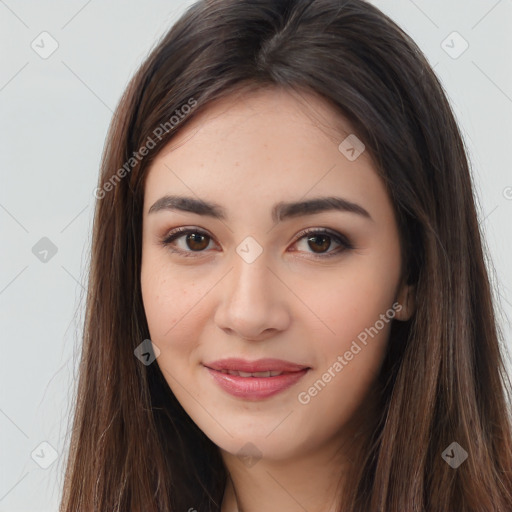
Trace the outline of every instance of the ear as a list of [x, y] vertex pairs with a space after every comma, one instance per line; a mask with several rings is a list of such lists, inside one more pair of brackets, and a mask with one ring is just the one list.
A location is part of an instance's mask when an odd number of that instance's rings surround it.
[[406, 321], [410, 319], [415, 310], [415, 301], [414, 299], [415, 289], [414, 285], [401, 284], [395, 300], [401, 307], [397, 307], [395, 311], [396, 311], [395, 318], [401, 321]]

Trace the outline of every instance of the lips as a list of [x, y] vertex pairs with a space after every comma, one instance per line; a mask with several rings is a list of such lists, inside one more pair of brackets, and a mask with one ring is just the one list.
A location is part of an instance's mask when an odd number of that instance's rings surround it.
[[277, 394], [292, 386], [306, 374], [310, 368], [306, 366], [286, 361], [275, 359], [262, 359], [252, 362], [240, 359], [230, 358], [203, 364], [220, 388], [233, 396], [247, 400], [260, 400]]
[[247, 372], [232, 370], [217, 370], [223, 373], [235, 376], [246, 377], [273, 377], [281, 375], [285, 372], [277, 370], [278, 371], [269, 371], [251, 372]]
[[[226, 372], [236, 372], [254, 374], [264, 372], [272, 372], [287, 373], [298, 372], [309, 367], [284, 360], [267, 358], [268, 359], [260, 359], [253, 362], [238, 358], [228, 358], [208, 363], [204, 363], [205, 366], [214, 370]], [[270, 376], [268, 375], [256, 375], [259, 376]], [[249, 375], [240, 375], [244, 377]]]

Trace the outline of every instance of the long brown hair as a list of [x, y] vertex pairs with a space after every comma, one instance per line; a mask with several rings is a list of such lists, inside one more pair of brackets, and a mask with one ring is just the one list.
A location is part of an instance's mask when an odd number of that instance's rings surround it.
[[[171, 138], [214, 99], [245, 90], [271, 86], [316, 93], [347, 119], [369, 151], [394, 203], [400, 230], [407, 280], [415, 285], [415, 313], [408, 322], [394, 322], [379, 382], [381, 397], [379, 416], [343, 490], [343, 512], [512, 511], [512, 455], [509, 383], [504, 366], [501, 338], [496, 319], [464, 143], [442, 87], [419, 48], [395, 23], [373, 6], [361, 0], [211, 0], [195, 2], [161, 40], [132, 79], [115, 112], [107, 138], [98, 185], [85, 322], [75, 411], [60, 511], [177, 511], [181, 510], [220, 511], [227, 473], [217, 448], [192, 421], [171, 392], [157, 364], [143, 365], [133, 352], [149, 335], [140, 289], [142, 208], [145, 176], [150, 163]], [[467, 451], [469, 457], [455, 470], [443, 460], [442, 453], [454, 441]]]

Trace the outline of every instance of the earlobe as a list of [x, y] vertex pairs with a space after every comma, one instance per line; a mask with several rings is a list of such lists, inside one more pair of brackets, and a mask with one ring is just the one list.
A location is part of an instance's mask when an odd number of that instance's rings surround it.
[[411, 317], [414, 312], [415, 308], [415, 302], [414, 297], [415, 287], [412, 285], [406, 285], [402, 285], [398, 294], [397, 295], [396, 301], [400, 306], [396, 310], [395, 319], [402, 321], [408, 321]]

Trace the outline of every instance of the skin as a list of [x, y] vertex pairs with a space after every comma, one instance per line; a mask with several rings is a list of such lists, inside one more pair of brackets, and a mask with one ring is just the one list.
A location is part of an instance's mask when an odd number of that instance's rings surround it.
[[[308, 93], [300, 95], [275, 88], [217, 100], [191, 120], [153, 161], [145, 182], [141, 282], [144, 305], [152, 341], [161, 351], [156, 361], [174, 394], [197, 425], [218, 446], [230, 475], [221, 511], [230, 512], [239, 509], [245, 512], [268, 511], [334, 511], [336, 485], [349, 465], [347, 451], [355, 432], [351, 426], [367, 404], [388, 344], [390, 321], [375, 335], [321, 391], [306, 404], [299, 403], [298, 393], [307, 391], [350, 346], [360, 333], [373, 325], [397, 301], [403, 306], [394, 319], [405, 320], [411, 316], [412, 307], [407, 301], [409, 289], [401, 284], [400, 240], [393, 205], [367, 151], [351, 162], [337, 147], [353, 131], [348, 123], [320, 98]], [[233, 397], [219, 387], [202, 363], [232, 356], [253, 360], [271, 356], [311, 367], [299, 382], [276, 396], [254, 401]], [[274, 203], [337, 195], [363, 207], [371, 217], [333, 210], [299, 216], [274, 224], [270, 214]], [[227, 219], [223, 221], [194, 213], [170, 210], [148, 213], [151, 206], [165, 194], [180, 194], [218, 203], [227, 210]], [[305, 228], [327, 229], [345, 235], [354, 246], [346, 250], [331, 238], [331, 245], [297, 236]], [[161, 242], [172, 229], [183, 226], [197, 228], [211, 236], [202, 243], [187, 244], [186, 234], [166, 247]], [[254, 238], [264, 251], [250, 264], [235, 251], [248, 235]], [[253, 465], [237, 455], [248, 442], [257, 455]], [[190, 258], [170, 251], [170, 247], [190, 253]]]

